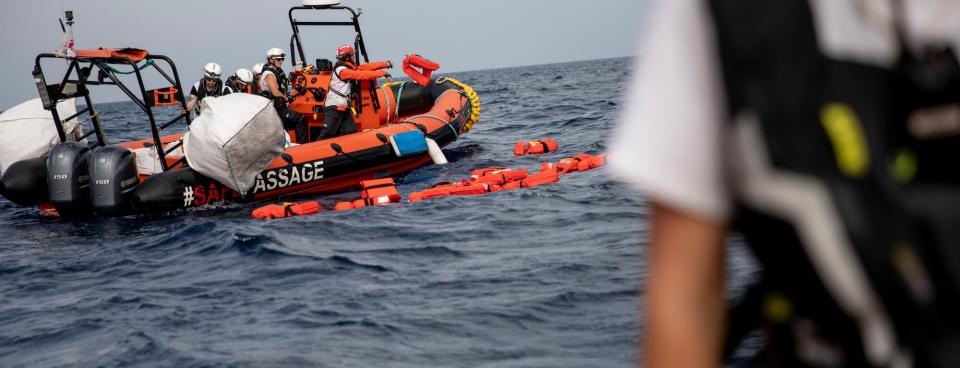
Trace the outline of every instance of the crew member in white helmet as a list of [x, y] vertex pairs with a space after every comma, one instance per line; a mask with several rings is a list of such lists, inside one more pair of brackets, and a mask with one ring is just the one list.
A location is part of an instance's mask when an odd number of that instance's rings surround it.
[[260, 94], [259, 81], [261, 77], [264, 65], [263, 63], [258, 63], [253, 65], [251, 69], [253, 74], [253, 81], [254, 81], [253, 85], [254, 93]]
[[223, 83], [220, 78], [222, 69], [219, 64], [210, 62], [206, 64], [203, 69], [203, 78], [192, 86], [190, 93], [190, 99], [187, 104], [187, 111], [195, 109], [196, 113], [200, 115], [200, 102], [207, 96], [217, 97], [222, 95], [223, 87]]
[[274, 100], [274, 105], [283, 122], [285, 130], [294, 130], [296, 139], [296, 143], [307, 143], [309, 140], [306, 121], [300, 114], [290, 109], [287, 105], [294, 97], [288, 92], [289, 82], [287, 77], [281, 67], [286, 55], [281, 48], [270, 48], [266, 54], [266, 59], [267, 63], [263, 67], [262, 74], [258, 82], [261, 92], [263, 96]]
[[235, 73], [226, 80], [222, 94], [225, 95], [232, 93], [247, 93], [252, 94], [254, 93], [253, 84], [253, 74], [251, 71], [244, 68], [240, 68]]

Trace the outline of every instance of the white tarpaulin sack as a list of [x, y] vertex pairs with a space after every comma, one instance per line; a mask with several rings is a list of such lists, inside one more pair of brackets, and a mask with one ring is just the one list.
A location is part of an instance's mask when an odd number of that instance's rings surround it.
[[283, 152], [285, 139], [282, 123], [271, 101], [263, 97], [244, 93], [237, 93], [219, 97], [207, 97], [202, 100], [202, 113], [190, 124], [190, 130], [184, 137], [185, 156], [189, 165], [198, 172], [213, 179], [234, 190], [244, 193], [254, 185], [256, 176], [272, 161]]
[[[40, 99], [36, 98], [22, 103], [7, 110], [0, 114], [0, 171], [4, 170], [11, 165], [18, 161], [40, 157], [47, 153], [52, 147], [61, 142], [50, 111], [44, 110]], [[75, 140], [83, 135], [78, 117], [64, 123], [64, 128], [68, 140]], [[56, 106], [61, 119], [76, 115], [76, 99], [69, 99], [61, 102]]]

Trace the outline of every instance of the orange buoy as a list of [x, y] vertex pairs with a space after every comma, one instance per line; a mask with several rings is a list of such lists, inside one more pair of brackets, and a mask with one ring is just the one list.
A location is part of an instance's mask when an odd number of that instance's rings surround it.
[[[441, 66], [437, 63], [426, 59], [419, 55], [407, 55], [403, 60], [402, 68], [404, 72], [408, 76], [421, 86], [425, 86], [429, 83], [432, 72], [438, 70]], [[416, 70], [420, 67], [421, 71]]]
[[280, 204], [272, 204], [260, 207], [252, 211], [252, 217], [262, 219], [270, 219], [281, 218], [314, 214], [322, 211], [322, 206], [316, 201], [305, 201], [301, 202], [287, 202]]
[[520, 141], [515, 143], [514, 154], [518, 156], [528, 154], [541, 154], [555, 151], [558, 149], [558, 145], [556, 141], [550, 138], [545, 138], [540, 140], [528, 141]]

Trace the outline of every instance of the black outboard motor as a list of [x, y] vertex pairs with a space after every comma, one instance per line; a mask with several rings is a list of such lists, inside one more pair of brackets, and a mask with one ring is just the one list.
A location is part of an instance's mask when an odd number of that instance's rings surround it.
[[65, 142], [56, 145], [50, 152], [46, 162], [47, 172], [47, 187], [50, 201], [62, 217], [81, 217], [90, 214], [91, 204], [89, 190], [90, 184], [87, 161], [90, 155], [90, 150], [87, 145], [76, 142]]
[[4, 197], [17, 204], [23, 206], [36, 206], [39, 202], [44, 202], [48, 200], [46, 156], [45, 157], [22, 160], [14, 163], [7, 168], [0, 179], [0, 192]]
[[89, 162], [92, 207], [94, 211], [101, 215], [113, 216], [122, 215], [130, 211], [130, 200], [139, 185], [138, 175], [133, 153], [124, 147], [116, 146], [107, 146], [95, 149]]

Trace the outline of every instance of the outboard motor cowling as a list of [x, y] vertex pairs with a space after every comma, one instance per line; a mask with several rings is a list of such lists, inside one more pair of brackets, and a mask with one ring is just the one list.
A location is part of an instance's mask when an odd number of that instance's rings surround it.
[[129, 212], [130, 208], [130, 200], [139, 185], [138, 174], [133, 154], [129, 149], [119, 146], [108, 146], [95, 149], [89, 162], [89, 166], [91, 189], [91, 198], [93, 210], [100, 215], [116, 216]]
[[89, 174], [87, 161], [90, 155], [90, 150], [87, 145], [71, 141], [55, 145], [50, 152], [46, 162], [47, 172], [47, 187], [50, 201], [62, 217], [81, 217], [90, 214], [91, 204], [89, 190]]
[[0, 181], [0, 192], [4, 197], [17, 204], [23, 206], [36, 206], [39, 202], [44, 202], [48, 200], [47, 176], [46, 157], [40, 157], [16, 162], [6, 168]]

